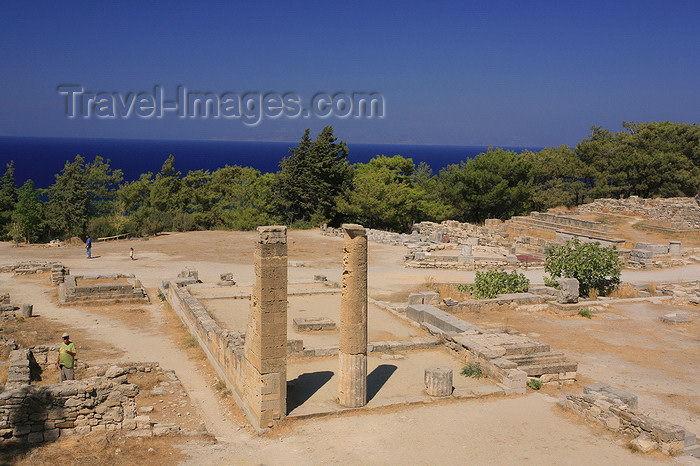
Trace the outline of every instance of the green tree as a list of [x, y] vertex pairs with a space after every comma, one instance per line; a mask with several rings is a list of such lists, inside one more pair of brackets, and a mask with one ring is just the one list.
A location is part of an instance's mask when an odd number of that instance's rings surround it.
[[585, 176], [585, 167], [573, 151], [567, 146], [563, 145], [556, 148], [546, 148], [538, 152], [525, 152], [526, 156], [531, 157], [531, 170], [529, 176], [533, 184], [533, 191], [532, 200], [535, 209], [541, 211], [549, 208], [561, 206], [571, 207], [582, 203], [589, 189], [584, 182]]
[[29, 178], [18, 191], [18, 198], [13, 212], [11, 218], [14, 225], [13, 230], [18, 237], [12, 238], [16, 240], [21, 239], [29, 243], [37, 236], [40, 230], [41, 220], [41, 205], [39, 193], [34, 187], [33, 181]]
[[579, 282], [579, 295], [586, 298], [594, 288], [600, 295], [607, 295], [615, 286], [619, 284], [622, 266], [616, 248], [602, 248], [599, 243], [584, 243], [576, 238], [563, 245], [550, 247], [546, 255], [545, 272], [549, 273], [552, 280], [559, 278], [576, 278]]
[[462, 221], [482, 221], [488, 218], [496, 218], [505, 219], [531, 211], [533, 207], [532, 196], [533, 186], [530, 178], [531, 160], [527, 155], [499, 149], [492, 149], [458, 165], [451, 165], [441, 170], [439, 177], [441, 196], [444, 201], [455, 209], [455, 219]]
[[422, 187], [413, 181], [416, 170], [412, 160], [398, 155], [391, 157], [381, 155], [375, 157], [365, 164], [360, 163], [353, 166], [354, 170], [353, 186], [337, 199], [338, 210], [343, 216], [366, 227], [402, 231], [408, 230], [415, 221], [431, 220], [447, 209], [437, 201], [432, 201]]
[[149, 172], [140, 175], [139, 179], [134, 181], [125, 183], [118, 188], [116, 195], [117, 198], [122, 204], [123, 211], [127, 214], [133, 213], [140, 208], [150, 206], [150, 197], [151, 186], [153, 182], [153, 174]]
[[700, 185], [700, 127], [696, 124], [674, 123], [666, 121], [642, 123], [623, 122], [624, 131], [613, 133], [606, 129], [595, 126], [591, 128], [591, 134], [577, 145], [576, 154], [588, 168], [588, 182], [592, 186], [591, 195], [595, 197], [612, 197], [636, 195], [643, 197], [676, 196], [689, 196], [694, 194]]
[[213, 174], [210, 188], [214, 195], [215, 202], [213, 209], [216, 217], [226, 227], [238, 230], [252, 230], [261, 225], [278, 223], [282, 220], [276, 216], [274, 210], [273, 191], [276, 181], [276, 175], [271, 173], [262, 175], [258, 170], [249, 167], [227, 166], [217, 170]]
[[98, 156], [90, 163], [86, 164], [83, 157], [77, 154], [73, 162], [66, 162], [60, 173], [56, 175], [54, 184], [48, 188], [47, 193], [49, 198], [45, 222], [50, 232], [64, 237], [69, 236], [80, 236], [86, 232], [89, 219], [93, 216], [110, 213], [110, 203], [113, 199], [118, 185], [122, 179], [122, 174], [120, 170], [112, 171], [108, 162]]
[[331, 222], [337, 218], [336, 197], [348, 188], [352, 179], [352, 170], [347, 161], [348, 148], [345, 142], [337, 142], [332, 126], [326, 126], [313, 142], [309, 136], [310, 130], [306, 130], [298, 146], [290, 149], [291, 155], [282, 159], [280, 163], [281, 169], [278, 173], [274, 195], [277, 211], [288, 224], [296, 222], [309, 222], [313, 224]]
[[2, 178], [0, 178], [0, 239], [8, 235], [11, 218], [17, 199], [18, 192], [15, 179], [14, 161], [12, 161], [6, 165], [6, 170]]
[[172, 154], [164, 162], [160, 171], [156, 176], [150, 188], [150, 206], [159, 211], [166, 212], [176, 212], [180, 211], [187, 205], [188, 201], [186, 193], [182, 189], [181, 172], [175, 170], [174, 164], [175, 160]]

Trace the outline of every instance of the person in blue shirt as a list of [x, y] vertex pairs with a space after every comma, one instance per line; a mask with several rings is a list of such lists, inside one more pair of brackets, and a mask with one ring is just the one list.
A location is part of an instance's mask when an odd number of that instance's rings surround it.
[[86, 244], [86, 251], [88, 260], [90, 257], [91, 259], [91, 254], [92, 240], [90, 236], [91, 235], [87, 235]]

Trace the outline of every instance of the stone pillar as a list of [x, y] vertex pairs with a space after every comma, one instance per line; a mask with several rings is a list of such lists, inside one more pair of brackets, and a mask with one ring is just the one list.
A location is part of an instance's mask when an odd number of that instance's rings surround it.
[[269, 427], [286, 415], [286, 362], [287, 340], [287, 232], [286, 226], [264, 226], [257, 229], [259, 236], [254, 253], [254, 265], [255, 279], [251, 299], [251, 308], [246, 335], [244, 350], [246, 367], [244, 376], [246, 400], [252, 416], [260, 421], [258, 427]]
[[365, 228], [360, 225], [352, 224], [344, 224], [342, 228], [344, 232], [344, 249], [340, 325], [340, 337], [339, 354], [340, 364], [338, 400], [341, 405], [347, 407], [360, 407], [366, 405], [367, 401], [367, 279], [367, 238]]

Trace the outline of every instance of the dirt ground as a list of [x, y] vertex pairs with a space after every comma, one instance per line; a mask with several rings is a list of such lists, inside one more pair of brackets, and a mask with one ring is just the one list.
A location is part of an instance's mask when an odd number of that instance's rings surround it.
[[[197, 416], [216, 440], [193, 438], [152, 439], [126, 444], [115, 438], [103, 444], [104, 457], [89, 451], [82, 456], [99, 459], [76, 464], [142, 464], [146, 460], [155, 464], [299, 464], [306, 463], [383, 464], [511, 464], [517, 462], [536, 462], [582, 464], [655, 464], [672, 460], [659, 454], [639, 455], [628, 450], [627, 441], [559, 409], [554, 401], [565, 393], [554, 389], [512, 398], [442, 402], [425, 406], [372, 409], [336, 416], [301, 420], [289, 419], [260, 438], [253, 432], [171, 310], [156, 295], [162, 279], [176, 276], [185, 266], [197, 269], [204, 283], [216, 283], [222, 273], [232, 272], [237, 283], [253, 283], [252, 259], [256, 233], [209, 231], [169, 234], [150, 239], [95, 243], [90, 261], [81, 247], [16, 247], [0, 242], [0, 264], [32, 259], [61, 260], [74, 274], [133, 273], [145, 285], [151, 304], [57, 307], [56, 289], [49, 285], [48, 275], [16, 277], [0, 273], [0, 291], [9, 291], [14, 303], [33, 303], [36, 316], [18, 324], [9, 336], [25, 344], [58, 341], [61, 333], [68, 330], [78, 347], [80, 361], [90, 366], [125, 361], [158, 361], [163, 369], [175, 371], [187, 393], [190, 416]], [[689, 315], [693, 323], [672, 326], [659, 322], [657, 317], [672, 311], [664, 306], [643, 304], [612, 307], [594, 313], [592, 320], [537, 312], [484, 313], [459, 316], [477, 325], [510, 327], [540, 339], [578, 363], [582, 381], [568, 390], [580, 390], [583, 384], [600, 380], [638, 393], [642, 411], [700, 432], [699, 308], [671, 309]], [[473, 281], [474, 272], [443, 270], [405, 269], [402, 264], [405, 247], [369, 243], [369, 294], [376, 299], [402, 302], [411, 291], [430, 288], [441, 283], [467, 283]], [[318, 231], [289, 231], [289, 283], [309, 282], [319, 273], [334, 282], [342, 278], [342, 239], [322, 236]], [[624, 271], [623, 281], [660, 281], [700, 276], [700, 265], [657, 271]], [[76, 440], [64, 440], [32, 450], [26, 464], [41, 464], [58, 451], [70, 451]], [[528, 270], [527, 275], [535, 283], [541, 283], [542, 270]], [[385, 390], [395, 390], [405, 382], [388, 379]], [[291, 380], [309, 369], [294, 366], [289, 374]], [[321, 390], [312, 395], [323, 398], [332, 395]], [[0, 321], [3, 334], [10, 324]], [[131, 246], [137, 260], [128, 258]]]

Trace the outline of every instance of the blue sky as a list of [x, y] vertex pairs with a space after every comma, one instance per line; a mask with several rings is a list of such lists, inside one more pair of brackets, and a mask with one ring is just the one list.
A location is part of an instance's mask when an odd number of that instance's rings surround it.
[[[700, 27], [700, 3], [695, 1], [519, 2], [355, 2], [346, 4], [323, 2], [168, 2], [62, 3], [53, 2], [5, 2], [0, 19], [0, 136], [58, 136], [65, 137], [297, 141], [307, 126], [317, 133], [325, 124], [333, 124], [337, 136], [348, 142], [515, 146], [573, 145], [587, 135], [592, 124], [619, 131], [622, 121], [661, 121], [698, 122], [700, 103]], [[168, 98], [175, 97], [179, 84], [192, 91], [222, 93], [269, 92], [296, 92], [305, 104], [318, 92], [379, 92], [385, 99], [385, 118], [290, 118], [264, 119], [256, 126], [244, 125], [239, 119], [179, 118], [172, 112], [161, 118], [66, 118], [66, 98], [56, 90], [62, 84], [80, 84], [86, 91], [115, 93], [150, 92], [159, 84]]]

